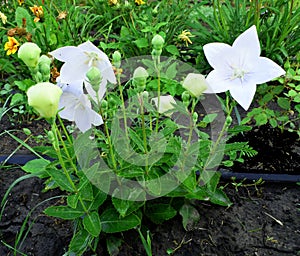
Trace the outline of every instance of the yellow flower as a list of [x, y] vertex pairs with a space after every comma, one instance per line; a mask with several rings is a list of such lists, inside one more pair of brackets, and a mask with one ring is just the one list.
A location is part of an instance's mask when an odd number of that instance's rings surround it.
[[44, 13], [42, 6], [39, 6], [39, 7], [35, 5], [32, 7], [30, 7], [30, 9], [36, 17], [35, 16], [34, 22], [37, 22], [41, 20], [42, 17], [43, 19]]
[[6, 42], [4, 46], [4, 50], [7, 51], [7, 55], [13, 54], [17, 51], [19, 46], [20, 46], [19, 42], [13, 37], [8, 37], [8, 42]]
[[135, 0], [135, 3], [139, 5], [145, 4], [146, 3], [142, 0]]
[[178, 36], [178, 38], [186, 43], [186, 46], [188, 46], [188, 44], [192, 44], [192, 40], [191, 42], [190, 37], [193, 37], [193, 35], [191, 34], [192, 33], [186, 30], [181, 31], [183, 32]]
[[7, 18], [5, 14], [1, 12], [0, 13], [0, 19], [1, 19], [3, 24], [6, 24], [7, 20]]
[[26, 0], [18, 0], [19, 5], [21, 6], [25, 1]]
[[114, 5], [118, 4], [118, 0], [108, 0], [109, 5]]

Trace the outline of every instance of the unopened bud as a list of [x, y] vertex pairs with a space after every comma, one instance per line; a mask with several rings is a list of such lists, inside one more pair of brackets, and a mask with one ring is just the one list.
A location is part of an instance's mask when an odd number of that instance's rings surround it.
[[198, 113], [194, 112], [192, 118], [193, 116], [193, 122], [196, 123], [197, 123], [198, 119]]
[[28, 100], [28, 104], [34, 108], [40, 115], [42, 117], [46, 118], [50, 118], [55, 117], [58, 110], [58, 104], [62, 93], [62, 89], [58, 87], [58, 86], [48, 82], [43, 82], [45, 83], [39, 83], [35, 85], [30, 87], [27, 92]]
[[162, 50], [164, 43], [165, 42], [163, 37], [158, 34], [157, 34], [153, 37], [152, 42], [153, 48], [156, 50]]
[[37, 66], [40, 56], [41, 50], [37, 44], [31, 42], [27, 42], [22, 45], [21, 46], [18, 51], [18, 57], [30, 68], [34, 68]]
[[133, 74], [133, 82], [136, 87], [140, 87], [138, 89], [139, 92], [142, 92], [145, 88], [146, 84], [146, 80], [149, 75], [146, 69], [142, 67], [137, 67], [139, 68], [136, 68]]
[[120, 68], [121, 64], [121, 55], [119, 51], [115, 51], [112, 56], [113, 60], [113, 64], [116, 68]]
[[202, 95], [203, 92], [208, 88], [208, 84], [206, 81], [204, 76], [200, 74], [191, 73], [187, 75], [187, 76], [183, 82], [183, 88], [185, 88], [192, 96], [197, 98]]
[[99, 89], [102, 78], [101, 73], [99, 69], [95, 67], [91, 67], [86, 74], [86, 78], [87, 77], [89, 82], [92, 86], [95, 91], [97, 92]]

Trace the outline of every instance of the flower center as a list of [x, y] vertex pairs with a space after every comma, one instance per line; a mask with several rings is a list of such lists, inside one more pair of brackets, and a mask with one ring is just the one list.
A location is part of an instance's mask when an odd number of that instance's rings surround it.
[[232, 67], [233, 71], [233, 73], [230, 79], [233, 80], [237, 78], [239, 78], [242, 83], [244, 81], [244, 77], [248, 72], [240, 68]]
[[93, 66], [97, 66], [97, 62], [101, 61], [101, 59], [97, 53], [93, 52], [85, 52], [85, 53], [88, 57], [88, 58], [87, 62], [88, 66], [92, 67]]

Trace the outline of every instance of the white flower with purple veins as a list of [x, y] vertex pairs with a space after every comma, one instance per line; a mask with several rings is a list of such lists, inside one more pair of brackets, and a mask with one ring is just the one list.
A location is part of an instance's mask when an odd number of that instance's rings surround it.
[[84, 132], [90, 129], [92, 125], [97, 126], [103, 124], [102, 116], [100, 115], [92, 109], [91, 103], [87, 95], [83, 94], [82, 86], [75, 86], [70, 84], [68, 85], [64, 85], [62, 89], [63, 89], [63, 93], [61, 96], [59, 104], [59, 109], [62, 109], [59, 114], [61, 118], [66, 119], [70, 121], [74, 121], [76, 125], [80, 131]]
[[256, 89], [256, 85], [264, 83], [285, 74], [285, 72], [281, 67], [271, 60], [264, 57], [260, 57], [261, 50], [257, 32], [255, 26], [252, 26], [238, 37], [234, 42], [232, 46], [224, 43], [210, 43], [203, 46], [204, 52], [209, 64], [215, 69], [209, 73], [206, 79], [210, 87], [203, 93], [219, 93], [229, 90], [232, 97], [246, 110], [248, 109], [254, 97]]
[[99, 69], [101, 73], [103, 79], [112, 83], [116, 83], [116, 78], [111, 64], [106, 54], [99, 49], [93, 44], [89, 41], [81, 44], [76, 47], [74, 46], [68, 46], [62, 47], [53, 51], [48, 54], [52, 55], [55, 58], [60, 61], [65, 62], [62, 66], [60, 72], [61, 81], [64, 83], [70, 83], [73, 81], [85, 81], [87, 71], [92, 67], [95, 67]]

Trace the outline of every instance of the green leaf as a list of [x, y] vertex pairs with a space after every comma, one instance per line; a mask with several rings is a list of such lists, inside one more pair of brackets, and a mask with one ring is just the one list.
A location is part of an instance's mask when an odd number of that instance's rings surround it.
[[33, 20], [32, 16], [31, 16], [27, 10], [22, 7], [17, 7], [15, 15], [16, 17], [17, 26], [19, 27], [23, 27], [23, 20], [25, 17], [26, 21], [26, 30], [31, 33], [32, 33], [35, 26]]
[[109, 253], [109, 255], [118, 255], [119, 253], [119, 248], [121, 247], [123, 240], [120, 238], [115, 237], [113, 236], [109, 236], [106, 240], [107, 249]]
[[147, 217], [153, 222], [157, 224], [161, 223], [166, 220], [173, 218], [177, 213], [177, 211], [169, 204], [154, 204], [147, 207], [146, 212]]
[[79, 199], [79, 195], [77, 194], [72, 194], [74, 195], [69, 195], [67, 198], [67, 205], [74, 209], [78, 208], [77, 207], [77, 204]]
[[215, 114], [208, 114], [204, 117], [202, 121], [206, 123], [210, 123], [214, 121], [214, 120], [217, 116], [217, 114], [213, 113]]
[[199, 221], [200, 217], [200, 215], [196, 208], [189, 204], [185, 204], [180, 208], [179, 213], [182, 217], [182, 220], [183, 226], [186, 231], [190, 231], [194, 225], [195, 224]]
[[167, 78], [170, 79], [174, 79], [176, 77], [177, 71], [176, 66], [177, 68], [177, 63], [175, 62], [173, 63], [167, 68], [166, 73], [165, 72]]
[[290, 108], [290, 102], [287, 98], [279, 97], [277, 100], [278, 105], [282, 108], [286, 110], [289, 110]]
[[217, 189], [214, 193], [211, 193], [209, 197], [211, 202], [215, 204], [217, 204], [223, 206], [230, 206], [232, 204], [227, 196], [221, 189]]
[[255, 115], [254, 118], [256, 122], [256, 125], [260, 126], [266, 124], [268, 120], [268, 117], [265, 113], [262, 113]]
[[52, 206], [45, 209], [44, 212], [46, 214], [49, 216], [56, 217], [67, 220], [71, 220], [76, 219], [84, 215], [84, 211], [79, 209], [74, 209], [70, 207], [66, 206]]
[[[144, 205], [144, 201], [139, 200], [142, 198], [146, 198], [146, 194], [145, 191], [141, 190], [132, 190], [128, 189], [124, 191], [120, 192], [121, 191], [117, 188], [116, 188], [113, 193], [112, 202], [116, 210], [120, 213], [121, 217], [124, 217], [135, 211]], [[125, 199], [121, 199], [117, 197], [121, 197]], [[128, 193], [125, 196], [124, 193]], [[119, 193], [123, 193], [122, 195]]]
[[176, 46], [174, 45], [169, 45], [165, 47], [166, 51], [170, 53], [175, 56], [179, 56], [180, 54]]
[[18, 104], [16, 103], [21, 103], [25, 101], [25, 99], [24, 95], [20, 93], [17, 93], [13, 95], [11, 99], [10, 105], [12, 106]]
[[132, 229], [141, 224], [141, 220], [136, 214], [132, 214], [128, 215], [125, 217], [120, 217], [118, 212], [113, 208], [109, 208], [104, 211], [100, 217], [101, 224], [102, 228], [102, 231], [108, 233], [115, 233], [124, 231]]
[[146, 38], [142, 38], [138, 39], [134, 41], [133, 41], [137, 46], [139, 48], [145, 48], [149, 46], [148, 41]]
[[83, 200], [92, 201], [93, 199], [93, 190], [92, 185], [88, 179], [87, 180], [86, 176], [82, 176], [84, 177], [81, 177], [78, 190], [80, 195]]
[[56, 167], [51, 167], [53, 168], [47, 168], [47, 171], [48, 175], [52, 177], [52, 178], [55, 182], [61, 189], [61, 190], [65, 190], [69, 192], [74, 192], [74, 190], [70, 183], [68, 179], [61, 169], [57, 169]]
[[26, 163], [21, 169], [28, 173], [37, 174], [37, 177], [42, 178], [44, 178], [49, 177], [49, 176], [46, 170], [46, 166], [50, 163], [50, 161], [45, 159], [35, 159]]
[[107, 194], [102, 191], [99, 189], [95, 187], [94, 188], [94, 198], [89, 207], [88, 208], [89, 211], [96, 210], [104, 203], [107, 197]]
[[84, 216], [83, 221], [84, 228], [93, 236], [95, 237], [99, 236], [99, 235], [101, 231], [101, 224], [98, 212], [94, 211]]
[[74, 255], [82, 255], [86, 250], [88, 247], [89, 241], [91, 240], [91, 236], [89, 234], [86, 230], [81, 229], [75, 234], [70, 242], [69, 247], [69, 251], [71, 256], [73, 252]]

